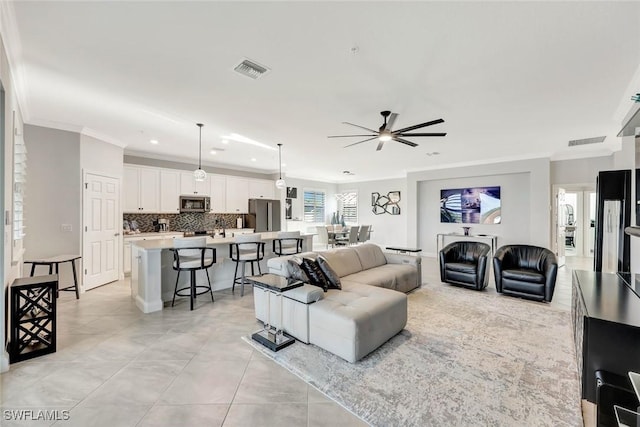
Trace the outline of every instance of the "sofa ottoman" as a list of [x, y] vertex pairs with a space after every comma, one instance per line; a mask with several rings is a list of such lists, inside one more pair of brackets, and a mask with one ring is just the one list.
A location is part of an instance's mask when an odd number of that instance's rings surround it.
[[355, 284], [350, 284], [341, 291], [327, 292], [322, 300], [308, 306], [309, 314], [309, 342], [322, 348], [352, 363], [360, 359], [376, 349], [398, 333], [405, 327], [407, 320], [407, 296], [402, 293], [388, 289], [365, 285]]

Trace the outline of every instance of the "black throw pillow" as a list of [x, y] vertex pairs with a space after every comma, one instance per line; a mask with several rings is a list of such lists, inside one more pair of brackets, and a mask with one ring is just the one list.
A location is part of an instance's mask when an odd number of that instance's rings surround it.
[[337, 289], [342, 290], [340, 279], [338, 275], [332, 268], [329, 264], [327, 260], [322, 256], [318, 256], [317, 263], [319, 267], [326, 277], [329, 284], [329, 289]]
[[308, 258], [303, 258], [302, 260], [301, 269], [305, 272], [309, 279], [309, 284], [320, 287], [326, 292], [329, 287], [329, 283], [327, 279], [315, 260]]
[[309, 283], [309, 279], [305, 272], [302, 268], [301, 263], [302, 265], [302, 258], [295, 256], [288, 260], [288, 266], [290, 277], [293, 279], [299, 280], [305, 283]]

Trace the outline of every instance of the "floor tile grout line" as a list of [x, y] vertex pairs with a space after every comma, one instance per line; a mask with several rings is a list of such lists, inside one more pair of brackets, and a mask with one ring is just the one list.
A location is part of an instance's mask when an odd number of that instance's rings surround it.
[[247, 372], [249, 364], [253, 358], [255, 351], [256, 350], [253, 350], [249, 358], [248, 358], [244, 369], [242, 375], [239, 380], [237, 385], [230, 403], [228, 407], [222, 422], [221, 427], [224, 427], [224, 425], [226, 421], [232, 406], [234, 405], [235, 399], [238, 391]]

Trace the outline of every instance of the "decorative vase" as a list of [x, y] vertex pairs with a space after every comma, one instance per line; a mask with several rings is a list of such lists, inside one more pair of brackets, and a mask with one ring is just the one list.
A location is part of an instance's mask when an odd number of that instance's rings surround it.
[[462, 226], [463, 230], [465, 236], [469, 236], [470, 228], [472, 227], [463, 227]]

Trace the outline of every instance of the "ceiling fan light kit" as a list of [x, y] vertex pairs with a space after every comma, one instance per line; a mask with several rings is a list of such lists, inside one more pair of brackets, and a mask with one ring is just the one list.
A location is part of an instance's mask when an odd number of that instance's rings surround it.
[[342, 123], [362, 129], [372, 133], [368, 134], [346, 135], [338, 135], [330, 136], [327, 138], [361, 137], [367, 137], [369, 138], [345, 146], [345, 148], [377, 139], [379, 142], [376, 150], [379, 151], [383, 148], [385, 142], [394, 141], [416, 148], [418, 144], [403, 138], [408, 137], [443, 137], [447, 134], [442, 132], [432, 133], [407, 133], [421, 128], [438, 124], [444, 123], [444, 119], [439, 119], [411, 126], [397, 130], [392, 130], [393, 125], [399, 114], [386, 110], [379, 113], [384, 117], [384, 122], [378, 131], [348, 122]]

